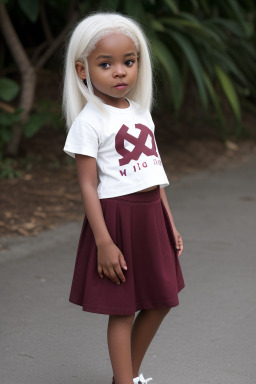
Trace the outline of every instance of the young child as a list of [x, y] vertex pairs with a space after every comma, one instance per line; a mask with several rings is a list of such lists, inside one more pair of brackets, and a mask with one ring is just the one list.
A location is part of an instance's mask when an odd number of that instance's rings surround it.
[[[152, 103], [152, 73], [149, 44], [141, 28], [135, 21], [116, 13], [98, 13], [85, 18], [76, 27], [71, 36], [67, 52], [65, 71], [63, 106], [69, 131], [63, 151], [75, 158], [85, 215], [79, 242], [69, 301], [80, 306], [85, 311], [109, 315], [108, 332], [108, 346], [114, 376], [113, 383], [118, 384], [147, 383], [140, 371], [141, 364], [149, 345], [168, 311], [179, 304], [178, 293], [185, 286], [179, 260], [183, 247], [182, 238], [175, 226], [164, 189], [169, 183], [161, 161], [154, 135], [154, 124], [149, 111]], [[139, 311], [135, 320], [135, 311]]]

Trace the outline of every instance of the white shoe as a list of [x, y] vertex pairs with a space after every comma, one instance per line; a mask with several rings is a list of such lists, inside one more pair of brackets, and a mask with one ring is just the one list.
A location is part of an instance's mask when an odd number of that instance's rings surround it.
[[133, 379], [133, 383], [136, 384], [141, 384], [139, 383], [143, 384], [147, 384], [148, 382], [148, 381], [152, 380], [152, 378], [144, 379], [143, 374], [139, 374], [141, 375], [139, 376], [138, 377]]

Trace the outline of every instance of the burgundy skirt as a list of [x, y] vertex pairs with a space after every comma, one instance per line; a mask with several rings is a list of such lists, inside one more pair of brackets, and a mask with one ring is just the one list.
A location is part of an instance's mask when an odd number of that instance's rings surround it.
[[184, 281], [175, 245], [172, 226], [168, 214], [160, 196], [160, 187], [151, 191], [134, 193], [119, 197], [100, 199], [103, 213], [107, 227], [112, 238], [123, 254], [127, 264], [127, 271], [122, 270], [127, 280], [119, 285], [114, 284], [108, 277], [100, 278], [97, 269], [97, 250], [92, 230], [86, 217], [84, 219], [78, 247], [69, 301], [82, 307], [83, 311], [113, 315], [133, 315], [137, 310], [148, 309], [170, 308], [179, 305], [178, 292], [185, 287]]

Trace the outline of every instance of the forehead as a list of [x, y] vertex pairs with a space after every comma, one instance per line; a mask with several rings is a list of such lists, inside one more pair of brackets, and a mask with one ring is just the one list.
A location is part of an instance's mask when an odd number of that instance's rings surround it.
[[119, 54], [123, 53], [132, 52], [137, 53], [137, 50], [135, 44], [131, 38], [123, 34], [119, 33], [112, 33], [105, 37], [104, 37], [98, 41], [95, 47], [95, 49], [90, 53], [93, 54], [98, 54], [99, 52], [103, 53], [112, 53]]

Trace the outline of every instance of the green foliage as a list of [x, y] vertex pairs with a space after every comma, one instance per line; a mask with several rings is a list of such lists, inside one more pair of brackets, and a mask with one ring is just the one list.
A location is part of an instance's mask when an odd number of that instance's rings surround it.
[[227, 74], [218, 66], [216, 64], [215, 69], [216, 73], [219, 80], [221, 84], [223, 90], [228, 100], [237, 119], [240, 120], [241, 116], [240, 106], [237, 94], [231, 80]]
[[105, 10], [107, 9], [116, 10], [119, 2], [119, 0], [101, 0], [98, 7], [100, 9]]
[[8, 102], [13, 100], [17, 95], [19, 91], [19, 86], [17, 83], [10, 79], [5, 77], [1, 77], [3, 78], [0, 78], [0, 99], [1, 99]]
[[[16, 109], [13, 113], [5, 111], [0, 111], [0, 161], [3, 155], [3, 150], [6, 143], [8, 143], [11, 138], [13, 125], [19, 120], [19, 116], [21, 111], [20, 109]], [[16, 96], [19, 90], [19, 87], [16, 82], [7, 78], [3, 77], [4, 78], [0, 78], [0, 99], [8, 102], [13, 100]], [[2, 165], [2, 173], [4, 165]]]
[[[20, 117], [21, 109], [17, 109], [12, 113], [4, 111], [0, 111], [0, 179], [7, 178], [20, 177], [21, 173], [19, 169], [17, 169], [19, 164], [13, 159], [4, 158], [4, 150], [5, 146], [10, 140], [12, 136], [14, 124], [19, 123]], [[25, 138], [30, 138], [38, 132], [41, 128], [47, 124], [49, 124], [55, 129], [59, 129], [63, 126], [60, 117], [60, 107], [57, 102], [53, 102], [50, 100], [41, 100], [36, 109], [31, 115], [27, 122], [23, 126], [23, 130]]]
[[14, 113], [0, 112], [0, 179], [9, 178], [19, 177], [21, 174], [21, 172], [15, 168], [17, 164], [14, 159], [3, 159], [3, 152], [5, 144], [8, 143], [11, 138], [13, 129], [13, 125], [18, 121], [21, 110], [17, 109]]
[[31, 115], [28, 121], [23, 126], [24, 137], [29, 138], [36, 134], [41, 128], [47, 124], [50, 124], [55, 130], [63, 126], [60, 120], [60, 107], [57, 103], [47, 99], [43, 99], [45, 100], [41, 100], [37, 108]]
[[16, 170], [17, 165], [18, 165], [16, 160], [8, 158], [6, 159], [2, 159], [0, 163], [0, 179], [5, 179], [16, 178], [21, 176], [21, 171], [17, 169]]
[[16, 109], [14, 113], [10, 113], [5, 111], [1, 111], [0, 114], [0, 160], [2, 159], [4, 147], [9, 141], [11, 139], [13, 130], [13, 125], [17, 122], [19, 121], [19, 116], [21, 111], [20, 109]]
[[44, 124], [46, 119], [46, 116], [43, 114], [39, 114], [35, 113], [31, 115], [28, 121], [24, 124], [23, 128], [24, 136], [27, 138], [29, 138], [36, 134]]
[[[241, 126], [241, 100], [245, 101], [256, 112], [255, 104], [256, 94], [255, 84], [256, 72], [255, 20], [256, 12], [256, 5], [254, 1], [230, 0], [225, 1], [219, 0], [154, 0], [139, 2], [135, 0], [116, 1], [113, 9], [133, 16], [144, 25], [153, 48], [155, 57], [161, 68], [162, 83], [166, 93], [166, 97], [177, 112], [181, 107], [184, 99], [187, 82], [193, 77], [198, 91], [198, 96], [204, 109], [207, 110], [210, 101], [213, 105], [219, 120], [223, 135], [225, 135], [225, 120], [222, 110], [222, 103], [225, 98], [235, 117], [236, 124]], [[102, 1], [101, 3], [110, 5], [110, 1]], [[237, 134], [241, 131], [237, 129]]]
[[31, 22], [35, 22], [37, 20], [39, 13], [39, 0], [18, 0], [19, 6], [20, 6], [22, 10], [29, 19]]
[[[187, 85], [193, 80], [197, 90], [198, 98], [206, 111], [213, 104], [224, 137], [226, 130], [226, 125], [223, 110], [223, 100], [230, 105], [236, 123], [241, 125], [241, 105], [255, 112], [256, 89], [254, 85], [256, 76], [256, 55], [255, 30], [256, 4], [254, 0], [110, 0], [89, 1], [78, 0], [78, 7], [82, 17], [91, 10], [89, 9], [120, 12], [133, 17], [143, 25], [152, 45], [154, 53], [154, 61], [160, 69], [160, 84], [166, 95], [165, 99], [173, 108], [176, 113], [181, 109], [188, 89]], [[14, 16], [14, 20], [20, 20], [19, 13], [22, 9], [22, 23], [20, 28], [24, 27], [27, 19], [34, 24], [37, 20], [41, 27], [39, 18], [40, 6], [40, 0], [0, 0], [0, 2], [8, 3], [8, 7]], [[71, 0], [45, 0], [45, 7], [49, 20], [49, 24], [54, 34], [58, 34], [66, 21], [65, 17]], [[51, 122], [54, 126], [58, 126], [59, 113], [49, 114], [39, 106], [32, 114], [29, 120], [24, 127], [24, 133], [26, 137], [30, 137], [39, 131], [40, 127]], [[0, 80], [0, 97], [6, 101], [10, 101], [18, 91], [14, 85], [9, 85], [9, 89], [3, 97], [1, 91], [2, 85]], [[7, 137], [12, 126], [7, 124], [0, 135]], [[30, 36], [29, 44], [39, 45], [37, 40]], [[11, 121], [9, 115], [4, 118]], [[24, 41], [28, 37], [25, 32]], [[235, 133], [240, 134], [238, 128]]]

